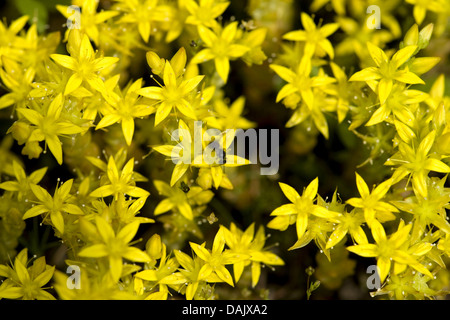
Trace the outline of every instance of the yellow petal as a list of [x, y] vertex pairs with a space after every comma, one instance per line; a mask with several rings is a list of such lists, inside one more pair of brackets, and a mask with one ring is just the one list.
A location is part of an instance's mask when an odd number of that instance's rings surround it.
[[298, 239], [301, 239], [306, 231], [308, 223], [308, 217], [306, 213], [299, 213], [298, 215], [297, 213], [296, 226], [296, 230]]
[[231, 286], [234, 287], [234, 285], [232, 277], [229, 271], [223, 266], [219, 266], [214, 269], [215, 272], [219, 278]]
[[308, 199], [312, 200], [316, 197], [318, 189], [319, 180], [317, 176], [307, 187], [304, 191], [302, 196], [305, 197], [310, 198]]
[[256, 262], [252, 262], [251, 268], [252, 280], [252, 287], [255, 287], [259, 281], [261, 272], [261, 267], [260, 263]]
[[169, 199], [163, 199], [156, 207], [154, 211], [155, 216], [156, 215], [159, 215], [166, 212], [170, 210], [174, 207], [174, 203]]
[[299, 198], [300, 200], [300, 196], [294, 188], [284, 183], [281, 183], [280, 181], [279, 185], [285, 196], [293, 203], [295, 203]]
[[331, 234], [328, 240], [326, 245], [326, 249], [329, 249], [339, 243], [346, 235], [348, 231], [349, 230], [341, 226], [338, 226], [335, 231]]
[[394, 54], [390, 62], [394, 64], [393, 65], [394, 69], [398, 69], [400, 67], [414, 54], [417, 49], [417, 45], [410, 45], [401, 49]]
[[187, 201], [177, 204], [177, 207], [180, 212], [185, 218], [189, 220], [193, 220], [194, 217], [193, 216], [192, 208], [191, 207]]
[[297, 209], [295, 205], [291, 203], [292, 204], [286, 204], [279, 207], [272, 211], [271, 215], [275, 216], [284, 215], [288, 215], [295, 214], [297, 213]]
[[222, 180], [223, 175], [223, 171], [221, 167], [217, 166], [213, 166], [212, 168], [211, 166], [211, 173], [213, 180], [215, 188], [218, 189]]
[[159, 124], [165, 119], [167, 118], [167, 117], [170, 113], [172, 109], [172, 105], [171, 105], [164, 102], [160, 104], [160, 105], [157, 109], [155, 116], [155, 127]]
[[94, 52], [91, 44], [89, 39], [87, 35], [85, 34], [82, 38], [80, 48], [80, 59], [85, 60], [89, 60], [94, 56]]
[[70, 94], [81, 86], [82, 82], [82, 78], [77, 74], [79, 73], [76, 73], [72, 75], [68, 80], [65, 88], [64, 95], [68, 95]]
[[389, 96], [392, 90], [393, 85], [393, 81], [389, 79], [389, 80], [383, 78], [379, 81], [378, 86], [378, 93], [381, 105], [382, 104], [384, 104]]
[[79, 256], [84, 257], [98, 258], [103, 257], [108, 255], [107, 247], [103, 244], [94, 244], [94, 245], [87, 247], [83, 248], [79, 253]]
[[367, 42], [367, 46], [369, 53], [374, 61], [378, 67], [380, 66], [382, 62], [386, 62], [388, 59], [386, 55], [383, 50], [378, 47], [370, 42]]
[[59, 165], [60, 164], [61, 165], [63, 161], [63, 157], [62, 150], [61, 142], [57, 136], [55, 135], [51, 135], [53, 136], [47, 136], [45, 140], [50, 150], [57, 161]]
[[122, 274], [123, 267], [123, 263], [122, 258], [109, 256], [110, 270], [110, 272], [114, 282], [117, 282], [120, 278]]
[[49, 56], [55, 61], [55, 62], [64, 67], [72, 70], [76, 71], [76, 60], [70, 56], [58, 54], [53, 54]]
[[170, 185], [173, 186], [185, 173], [188, 169], [189, 168], [189, 164], [185, 164], [181, 162], [176, 165], [172, 173]]
[[22, 218], [23, 220], [40, 215], [41, 214], [49, 211], [45, 206], [41, 205], [35, 205], [35, 206], [26, 211]]
[[384, 228], [381, 223], [376, 220], [374, 220], [371, 225], [371, 231], [374, 239], [377, 243], [381, 243], [385, 241], [386, 239], [386, 234]]
[[159, 87], [152, 86], [150, 87], [145, 87], [138, 90], [137, 91], [138, 94], [151, 99], [157, 100], [161, 100], [164, 98], [162, 94], [162, 91], [163, 89]]
[[187, 300], [191, 300], [193, 299], [198, 288], [199, 283], [198, 282], [194, 282], [194, 283], [189, 284], [186, 289], [186, 298]]
[[215, 63], [216, 70], [219, 75], [226, 84], [227, 81], [230, 68], [230, 64], [228, 58], [226, 57], [217, 57], [214, 59]]
[[122, 129], [125, 140], [128, 146], [132, 145], [131, 144], [134, 132], [134, 119], [131, 117], [124, 117], [126, 118], [122, 118]]
[[123, 254], [123, 257], [129, 260], [134, 262], [138, 262], [143, 263], [152, 261], [151, 260], [151, 259], [148, 255], [148, 254], [143, 251], [139, 250], [138, 248], [132, 247], [128, 247]]
[[347, 246], [347, 250], [363, 257], [376, 257], [378, 254], [378, 247], [374, 244], [359, 244], [361, 245], [356, 245], [348, 247]]
[[380, 281], [383, 282], [386, 278], [389, 273], [391, 265], [391, 261], [390, 259], [385, 257], [382, 257], [377, 260], [378, 274], [379, 272]]

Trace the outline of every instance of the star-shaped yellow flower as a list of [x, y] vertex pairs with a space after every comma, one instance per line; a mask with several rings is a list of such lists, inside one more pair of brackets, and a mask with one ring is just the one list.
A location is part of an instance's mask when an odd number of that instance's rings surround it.
[[33, 131], [27, 141], [41, 141], [45, 140], [45, 142], [56, 159], [59, 164], [62, 164], [63, 160], [63, 156], [61, 142], [58, 136], [71, 135], [83, 132], [85, 128], [80, 127], [68, 121], [61, 118], [64, 103], [62, 94], [57, 95], [49, 105], [46, 114], [44, 115], [33, 109], [25, 108], [18, 108], [18, 112], [32, 124], [35, 126]]
[[190, 62], [197, 64], [205, 62], [214, 59], [216, 70], [219, 75], [225, 83], [227, 82], [230, 66], [230, 60], [234, 60], [244, 55], [251, 48], [240, 44], [235, 43], [236, 41], [238, 22], [233, 22], [221, 29], [221, 27], [214, 31], [202, 25], [198, 25], [198, 33], [204, 44], [207, 48], [199, 51]]
[[200, 82], [203, 80], [204, 76], [200, 75], [185, 80], [184, 77], [178, 77], [173, 68], [170, 61], [165, 62], [163, 76], [164, 86], [160, 87], [153, 86], [149, 87], [145, 87], [137, 90], [137, 93], [145, 97], [156, 100], [159, 105], [158, 105], [155, 116], [155, 126], [156, 126], [169, 116], [170, 112], [175, 108], [188, 118], [196, 120], [197, 118], [194, 109], [187, 99], [189, 95], [193, 92]]
[[141, 188], [135, 186], [132, 177], [133, 177], [134, 159], [132, 158], [125, 164], [120, 173], [116, 165], [115, 159], [111, 156], [109, 159], [106, 172], [108, 178], [110, 182], [105, 185], [101, 186], [90, 193], [90, 197], [103, 197], [112, 196], [117, 197], [126, 194], [133, 197], [139, 198], [148, 196], [149, 192]]
[[72, 56], [57, 54], [52, 54], [51, 57], [55, 62], [64, 67], [73, 71], [73, 75], [69, 78], [64, 91], [64, 95], [68, 95], [77, 89], [83, 84], [86, 85], [86, 83], [94, 89], [107, 96], [105, 85], [99, 73], [100, 71], [113, 65], [120, 60], [116, 57], [105, 57], [95, 58], [95, 53], [87, 35], [86, 34], [80, 35], [81, 39], [78, 47], [76, 46], [78, 43], [76, 32], [72, 31], [73, 37], [69, 37], [69, 44], [75, 45], [78, 49], [76, 52], [72, 52]]
[[339, 27], [339, 23], [333, 23], [327, 24], [319, 28], [318, 29], [311, 17], [307, 13], [303, 12], [301, 14], [301, 19], [304, 29], [305, 30], [299, 30], [288, 32], [282, 37], [287, 40], [296, 41], [300, 41], [305, 42], [305, 46], [304, 50], [305, 56], [311, 58], [315, 53], [319, 56], [323, 56], [324, 51], [332, 60], [334, 57], [334, 51], [331, 42], [326, 38], [335, 32]]
[[377, 257], [377, 264], [380, 280], [383, 282], [388, 275], [391, 268], [392, 261], [402, 264], [408, 265], [423, 274], [433, 278], [433, 276], [428, 269], [419, 262], [418, 262], [414, 256], [410, 255], [404, 247], [404, 245], [408, 240], [410, 229], [411, 231], [412, 224], [405, 225], [402, 219], [396, 232], [388, 237], [387, 237], [383, 226], [378, 221], [374, 221], [371, 229], [375, 244], [362, 244], [348, 247], [347, 250], [364, 257]]
[[101, 237], [101, 242], [93, 244], [84, 248], [79, 252], [79, 256], [82, 257], [97, 258], [108, 257], [110, 266], [110, 273], [114, 281], [118, 281], [122, 274], [123, 266], [123, 258], [136, 262], [148, 262], [151, 260], [147, 253], [144, 252], [137, 248], [130, 245], [130, 241], [134, 238], [138, 230], [140, 224], [137, 220], [128, 224], [122, 228], [116, 233], [108, 222], [103, 218], [96, 215], [95, 220], [98, 231]]
[[364, 211], [364, 217], [369, 226], [370, 226], [375, 219], [379, 219], [383, 222], [387, 220], [391, 220], [396, 219], [392, 212], [398, 212], [398, 209], [392, 205], [384, 201], [381, 201], [385, 196], [389, 190], [392, 184], [392, 180], [388, 179], [380, 184], [371, 192], [363, 178], [356, 172], [356, 182], [358, 190], [362, 198], [351, 198], [346, 202], [356, 208], [362, 208]]
[[423, 80], [421, 79], [415, 74], [409, 71], [407, 67], [401, 69], [404, 63], [408, 61], [416, 52], [417, 46], [413, 45], [405, 47], [397, 51], [390, 60], [384, 51], [370, 42], [367, 42], [367, 47], [372, 58], [376, 65], [376, 67], [368, 67], [352, 75], [349, 81], [364, 81], [368, 82], [374, 80], [378, 80], [377, 92], [379, 96], [380, 103], [384, 104], [390, 95], [395, 81], [408, 84], [424, 84]]

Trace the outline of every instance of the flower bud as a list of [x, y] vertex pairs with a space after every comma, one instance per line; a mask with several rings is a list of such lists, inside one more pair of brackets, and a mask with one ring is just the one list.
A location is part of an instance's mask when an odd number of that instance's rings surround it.
[[198, 176], [196, 181], [198, 185], [202, 187], [204, 190], [211, 189], [213, 180], [212, 179], [211, 171], [205, 168], [200, 168]]
[[158, 234], [154, 234], [147, 242], [146, 246], [146, 250], [150, 257], [154, 260], [160, 259], [162, 255], [162, 245], [161, 238]]
[[154, 74], [159, 75], [163, 73], [165, 63], [164, 59], [160, 58], [155, 52], [150, 51], [146, 53], [146, 56], [147, 62], [151, 69]]
[[430, 23], [419, 32], [418, 47], [421, 49], [423, 49], [427, 47], [431, 38], [434, 26], [432, 23]]
[[407, 32], [405, 35], [403, 44], [405, 45], [403, 46], [417, 45], [419, 38], [419, 34], [418, 25], [416, 24], [414, 24]]
[[28, 139], [31, 133], [30, 125], [20, 121], [15, 121], [12, 126], [9, 128], [7, 133], [11, 133], [13, 137], [18, 143], [20, 145], [24, 144]]
[[185, 50], [182, 46], [172, 58], [170, 61], [170, 63], [175, 73], [176, 77], [178, 77], [183, 74], [187, 59], [186, 51]]
[[39, 158], [39, 157], [43, 150], [39, 144], [39, 142], [37, 141], [27, 141], [25, 144], [24, 148], [22, 149], [22, 153], [23, 155], [27, 155], [29, 158], [30, 159], [35, 158]]

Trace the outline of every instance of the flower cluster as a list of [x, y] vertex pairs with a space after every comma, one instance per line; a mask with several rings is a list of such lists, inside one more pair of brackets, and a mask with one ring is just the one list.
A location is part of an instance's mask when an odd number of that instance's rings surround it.
[[[267, 227], [284, 231], [295, 223], [298, 240], [290, 249], [301, 248], [313, 240], [330, 261], [330, 250], [336, 246], [345, 245], [347, 238], [351, 239], [352, 245], [347, 246], [347, 250], [362, 257], [376, 258], [379, 278], [382, 284], [372, 295], [387, 294], [394, 299], [419, 298], [430, 298], [434, 296], [446, 296], [448, 287], [444, 284], [434, 281], [433, 290], [430, 285], [446, 267], [443, 258], [450, 253], [444, 244], [448, 238], [450, 227], [446, 211], [449, 207], [449, 188], [445, 186], [450, 169], [448, 159], [450, 155], [445, 147], [448, 140], [448, 98], [444, 94], [444, 75], [439, 75], [429, 91], [414, 85], [426, 83], [420, 77], [439, 62], [439, 58], [419, 56], [420, 52], [428, 46], [433, 30], [432, 23], [421, 29], [415, 23], [406, 33], [398, 49], [384, 50], [369, 40], [364, 46], [367, 54], [363, 57], [356, 46], [354, 52], [360, 59], [361, 70], [348, 75], [333, 59], [334, 52], [327, 39], [339, 26], [345, 30], [348, 22], [344, 20], [318, 28], [306, 13], [302, 13], [302, 22], [305, 30], [287, 32], [283, 38], [300, 44], [299, 57], [288, 55], [289, 51], [279, 60], [286, 65], [271, 64], [271, 68], [287, 83], [279, 90], [277, 100], [295, 111], [286, 126], [291, 127], [306, 122], [310, 131], [310, 122], [324, 137], [329, 138], [327, 121], [323, 112], [334, 113], [338, 121], [347, 120], [352, 131], [367, 144], [372, 144], [370, 158], [361, 165], [384, 159], [382, 165], [391, 167], [391, 171], [383, 172], [371, 190], [362, 176], [356, 172], [356, 184], [359, 195], [342, 202], [335, 193], [331, 201], [325, 200], [318, 195], [318, 178], [314, 179], [304, 190], [302, 195], [289, 185], [280, 182], [281, 190], [291, 203], [280, 206], [271, 213], [274, 217]], [[418, 13], [420, 6], [415, 5], [414, 16], [419, 24], [423, 19], [423, 15]], [[387, 225], [393, 225], [397, 228], [386, 235]], [[326, 55], [332, 61], [323, 61]], [[326, 64], [330, 73], [325, 72]]]
[[[25, 222], [31, 220], [50, 226], [67, 249], [66, 264], [79, 266], [81, 291], [67, 288], [64, 273], [58, 270], [54, 274], [56, 295], [62, 298], [96, 298], [167, 299], [169, 294], [183, 294], [188, 299], [205, 299], [214, 297], [214, 284], [223, 282], [232, 286], [239, 281], [246, 266], [251, 264], [252, 286], [257, 286], [261, 272], [261, 265], [283, 265], [283, 260], [264, 248], [266, 238], [263, 225], [256, 231], [253, 223], [244, 233], [233, 223], [229, 229], [222, 225], [217, 230], [212, 251], [191, 242], [192, 253], [188, 254], [172, 246], [170, 252], [156, 231], [146, 242], [145, 249], [135, 245], [142, 242], [142, 226], [154, 223], [154, 219], [139, 215], [150, 195], [148, 182], [155, 186], [161, 200], [154, 210], [155, 217], [165, 213], [159, 220], [186, 237], [187, 230], [198, 239], [204, 238], [197, 222], [201, 222], [208, 204], [214, 196], [213, 188], [234, 188], [224, 169], [238, 165], [205, 162], [202, 158], [191, 166], [180, 162], [174, 166], [169, 185], [166, 175], [150, 180], [135, 169], [146, 158], [139, 150], [145, 142], [153, 150], [170, 157], [174, 148], [171, 130], [177, 127], [190, 131], [196, 120], [203, 120], [202, 132], [211, 139], [204, 141], [204, 148], [224, 134], [226, 129], [253, 127], [253, 123], [241, 116], [246, 101], [242, 96], [229, 106], [223, 91], [230, 71], [230, 60], [242, 59], [246, 64], [261, 64], [266, 58], [261, 48], [267, 31], [263, 27], [245, 31], [234, 21], [222, 26], [218, 19], [230, 3], [225, 1], [191, 1], [168, 5], [157, 1], [117, 1], [107, 10], [100, 10], [98, 0], [85, 0], [72, 3], [79, 9], [57, 5], [57, 10], [71, 22], [63, 38], [67, 52], [59, 50], [60, 32], [43, 35], [38, 34], [36, 25], [26, 16], [12, 22], [9, 27], [2, 24], [1, 79], [8, 92], [1, 97], [0, 108], [10, 108], [14, 122], [7, 132], [22, 148], [22, 154], [30, 159], [39, 159], [49, 151], [59, 166], [66, 165], [72, 169], [73, 175], [64, 182], [58, 177], [56, 186], [52, 192], [42, 181], [48, 168], [40, 168], [27, 176], [22, 160], [14, 158], [3, 174], [11, 179], [0, 183], [5, 211], [5, 247], [2, 253], [2, 262], [9, 260], [25, 227]], [[7, 278], [0, 287], [0, 297], [32, 299], [54, 298], [49, 292], [40, 288], [53, 277], [54, 267], [45, 266], [43, 258], [38, 258], [28, 270], [27, 251], [21, 251], [10, 268], [5, 265], [0, 275]], [[183, 35], [198, 39], [197, 51], [192, 53], [189, 60], [185, 47], [181, 47], [170, 59], [161, 58], [154, 50], [147, 49], [150, 41], [170, 42]], [[150, 78], [133, 79], [126, 71], [136, 50], [145, 50]], [[146, 142], [136, 140], [136, 131], [144, 129], [150, 126], [151, 136]], [[114, 139], [105, 145], [101, 140], [106, 134]], [[234, 266], [234, 278], [227, 269], [226, 265]], [[215, 68], [209, 67], [208, 60], [214, 61]], [[230, 145], [222, 145], [225, 152]], [[27, 22], [31, 26], [24, 32]], [[136, 128], [140, 119], [142, 127]]]
[[[242, 9], [237, 0], [73, 0], [71, 6], [57, 5], [54, 12], [67, 28], [53, 31], [43, 30], [38, 18], [26, 15], [11, 21], [0, 21], [0, 126], [6, 128], [0, 144], [0, 299], [171, 299], [180, 296], [189, 300], [243, 296], [268, 297], [264, 290], [270, 272], [289, 267], [289, 250], [304, 248], [313, 241], [320, 252], [316, 277], [333, 290], [354, 268], [349, 259], [371, 258], [376, 264], [381, 285], [370, 294], [394, 299], [442, 298], [449, 290], [450, 226], [446, 210], [450, 209], [450, 190], [446, 175], [450, 172], [450, 101], [445, 73], [429, 77], [429, 71], [441, 62], [441, 57], [428, 57], [440, 51], [430, 45], [436, 39], [448, 39], [450, 5], [444, 0], [374, 2], [382, 8], [381, 28], [371, 28], [366, 23], [366, 8], [374, 4], [365, 0], [312, 1], [298, 16], [290, 16], [296, 1], [249, 0], [244, 14], [250, 19], [239, 21], [231, 14]], [[320, 196], [319, 172], [312, 170], [314, 176], [301, 192], [296, 190], [302, 184], [287, 169], [269, 179], [254, 176], [254, 163], [233, 151], [237, 130], [285, 125], [286, 149], [270, 151], [280, 152], [281, 161], [312, 153], [317, 143], [334, 144], [337, 135], [351, 155], [351, 145], [368, 146], [361, 164], [350, 168], [353, 193], [343, 202], [336, 190], [331, 198]], [[268, 228], [284, 232], [295, 224], [295, 239], [285, 251], [278, 243], [266, 246]], [[68, 284], [67, 267], [75, 267], [76, 289]], [[327, 275], [333, 263], [353, 267]], [[307, 298], [318, 289], [320, 281], [307, 288]], [[279, 189], [290, 202], [284, 205], [276, 195]], [[411, 19], [402, 24], [395, 18], [409, 13]], [[50, 248], [57, 247], [53, 259], [44, 259]]]

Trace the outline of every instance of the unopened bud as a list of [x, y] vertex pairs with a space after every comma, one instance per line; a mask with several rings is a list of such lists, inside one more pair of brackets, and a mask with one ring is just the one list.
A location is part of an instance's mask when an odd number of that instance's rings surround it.
[[154, 234], [148, 241], [146, 245], [146, 250], [150, 257], [154, 260], [161, 258], [162, 254], [162, 245], [161, 238], [158, 234]]
[[155, 52], [150, 51], [146, 53], [146, 57], [148, 65], [149, 65], [152, 70], [152, 72], [158, 75], [162, 74], [162, 73], [164, 69], [165, 62], [164, 59], [160, 58]]
[[205, 168], [201, 168], [199, 171], [198, 177], [197, 177], [196, 181], [199, 186], [200, 186], [205, 190], [210, 189], [212, 186], [213, 181], [212, 176], [210, 171]]
[[432, 23], [430, 23], [422, 29], [419, 33], [418, 45], [420, 49], [423, 49], [427, 47], [431, 38], [434, 26]]
[[39, 158], [39, 157], [43, 150], [40, 146], [38, 141], [27, 141], [23, 149], [22, 148], [22, 153], [23, 155], [27, 155], [30, 159], [33, 158]]
[[28, 139], [31, 133], [31, 130], [30, 125], [20, 121], [15, 121], [12, 126], [9, 128], [8, 133], [11, 133], [13, 137], [18, 143], [20, 145], [24, 144]]
[[419, 25], [415, 24], [406, 32], [404, 39], [404, 43], [403, 41], [404, 46], [417, 45], [418, 43], [419, 37], [419, 33], [418, 26]]

